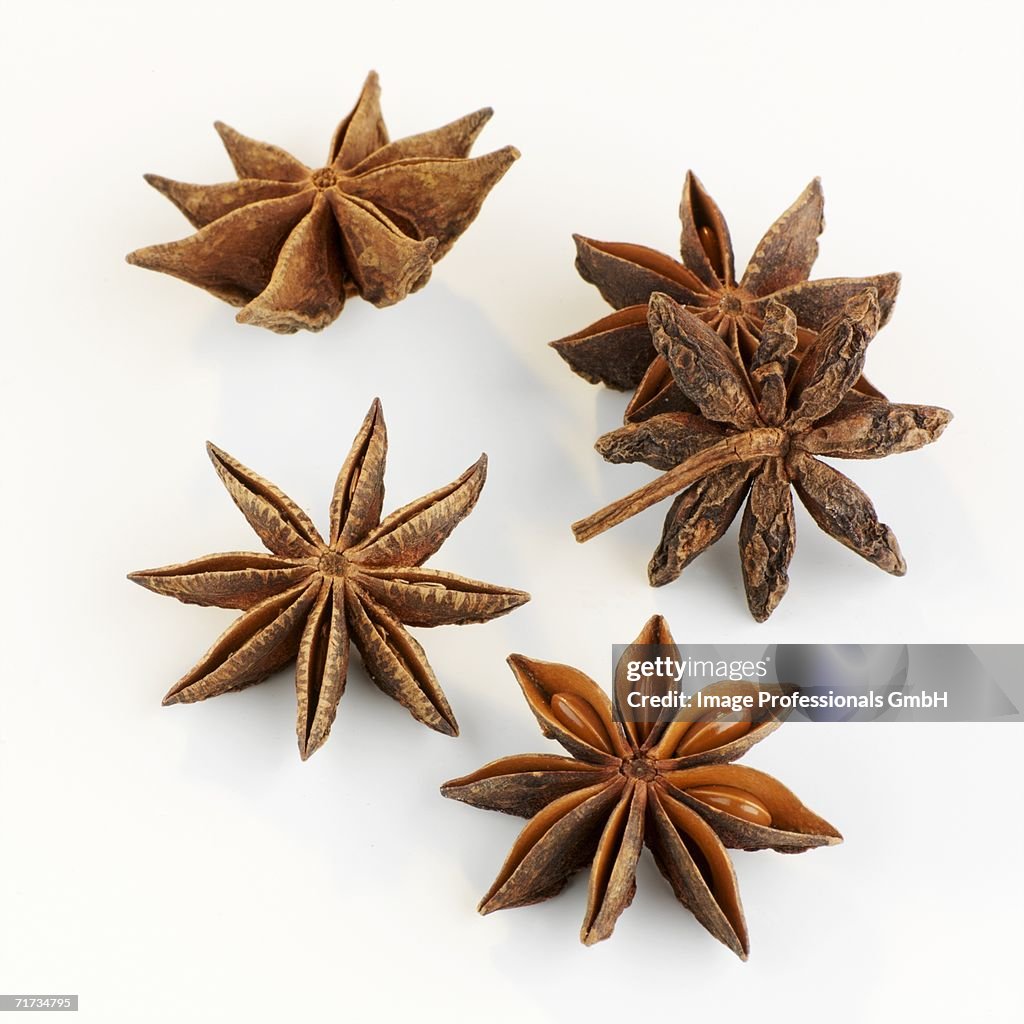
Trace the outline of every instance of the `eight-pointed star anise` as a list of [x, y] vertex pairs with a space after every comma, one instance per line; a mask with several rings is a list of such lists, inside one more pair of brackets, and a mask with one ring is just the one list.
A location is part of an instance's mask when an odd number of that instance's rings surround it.
[[[654, 292], [667, 293], [719, 334], [741, 361], [749, 360], [757, 349], [767, 305], [773, 298], [793, 309], [799, 324], [797, 335], [800, 352], [812, 343], [816, 332], [855, 294], [871, 286], [877, 290], [883, 325], [889, 319], [899, 286], [899, 275], [894, 272], [871, 277], [807, 280], [818, 251], [817, 237], [823, 229], [823, 196], [819, 180], [815, 178], [761, 239], [741, 279], [737, 282], [729, 230], [720, 209], [692, 172], [687, 173], [680, 206], [682, 262], [642, 245], [600, 242], [577, 235], [577, 269], [584, 279], [594, 284], [616, 312], [572, 335], [550, 343], [576, 373], [589, 381], [622, 390], [636, 389], [626, 411], [625, 422], [635, 422], [661, 411], [697, 411], [674, 385], [668, 367], [652, 347], [647, 325], [647, 303]], [[863, 379], [855, 386], [862, 392], [879, 398], [881, 394]]]
[[879, 521], [869, 497], [850, 480], [817, 457], [868, 459], [914, 450], [937, 439], [953, 415], [948, 410], [930, 406], [893, 404], [852, 390], [862, 371], [867, 347], [882, 319], [875, 289], [869, 288], [847, 300], [841, 312], [826, 324], [801, 360], [792, 358], [797, 348], [796, 318], [790, 309], [774, 299], [766, 305], [761, 339], [747, 366], [743, 365], [715, 331], [666, 294], [654, 294], [648, 311], [654, 346], [696, 412], [666, 412], [601, 437], [596, 446], [609, 461], [642, 461], [667, 471], [658, 479], [573, 526], [577, 539], [583, 542], [679, 491], [666, 519], [662, 539], [649, 567], [650, 582], [657, 587], [676, 579], [688, 563], [724, 534], [749, 493], [740, 530], [741, 564], [748, 603], [754, 618], [763, 622], [777, 606], [788, 586], [787, 569], [796, 544], [791, 484], [818, 525], [828, 534], [890, 574], [902, 575], [907, 569], [892, 531]]
[[[841, 842], [840, 833], [808, 809], [777, 780], [751, 768], [730, 764], [780, 725], [778, 717], [748, 711], [670, 712], [653, 725], [615, 720], [608, 696], [592, 679], [574, 668], [513, 655], [508, 661], [545, 736], [556, 739], [571, 755], [531, 754], [503, 758], [442, 786], [443, 795], [483, 808], [530, 817], [490, 890], [479, 905], [481, 913], [543, 901], [559, 893], [572, 873], [591, 864], [587, 909], [580, 936], [587, 945], [607, 938], [636, 891], [635, 868], [646, 843], [677, 897], [707, 930], [745, 960], [750, 947], [735, 876], [726, 847], [749, 850], [770, 849], [791, 853]], [[662, 617], [650, 618], [634, 644], [674, 644]]]
[[215, 124], [240, 180], [207, 186], [187, 184], [148, 174], [146, 180], [175, 203], [199, 231], [184, 240], [137, 250], [126, 257], [130, 263], [176, 276], [242, 308], [235, 319], [283, 333], [324, 328], [340, 315], [346, 296], [357, 294], [378, 307], [394, 304], [426, 284], [432, 268], [476, 217], [486, 196], [520, 154], [510, 146], [478, 158], [466, 159], [473, 142], [493, 112], [487, 107], [436, 130], [390, 142], [380, 108], [380, 89], [376, 73], [370, 72], [355, 108], [336, 128], [325, 166], [313, 170], [280, 148], [247, 138], [222, 123]]
[[381, 521], [387, 441], [380, 401], [374, 400], [337, 479], [330, 508], [330, 541], [325, 542], [308, 516], [279, 489], [210, 444], [210, 457], [228, 492], [271, 554], [238, 552], [209, 555], [190, 562], [131, 574], [129, 578], [150, 590], [196, 604], [246, 610], [168, 693], [163, 704], [189, 703], [257, 683], [296, 658], [297, 730], [300, 753], [304, 760], [326, 740], [345, 686], [351, 638], [373, 682], [423, 723], [442, 733], [457, 735], [457, 723], [423, 651], [404, 625], [425, 627], [487, 621], [525, 603], [530, 595], [420, 565], [438, 550], [458, 523], [472, 511], [486, 478], [486, 455], [450, 484], [409, 503]]

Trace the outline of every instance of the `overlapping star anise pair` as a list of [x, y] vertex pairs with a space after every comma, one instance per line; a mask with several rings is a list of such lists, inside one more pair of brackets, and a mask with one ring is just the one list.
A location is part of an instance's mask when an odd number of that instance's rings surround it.
[[[574, 668], [513, 655], [508, 661], [545, 736], [556, 739], [571, 755], [527, 754], [503, 758], [442, 786], [443, 795], [475, 806], [530, 818], [479, 908], [482, 913], [537, 903], [556, 895], [575, 872], [590, 865], [587, 907], [580, 938], [588, 945], [607, 938], [636, 893], [635, 867], [646, 844], [676, 896], [707, 930], [745, 960], [750, 948], [735, 875], [726, 848], [794, 853], [841, 842], [841, 835], [774, 778], [753, 769], [731, 764], [780, 725], [779, 717], [750, 710], [668, 711], [657, 721], [646, 723], [614, 715], [608, 696], [592, 679]], [[650, 619], [633, 645], [655, 645], [662, 654], [675, 647], [668, 626], [659, 615]], [[723, 683], [708, 687], [703, 693], [757, 694], [756, 685]], [[623, 669], [632, 656], [628, 648], [618, 665], [615, 692], [619, 696], [630, 688]]]
[[889, 317], [898, 287], [898, 275], [807, 281], [823, 223], [821, 190], [815, 180], [765, 235], [741, 280], [736, 281], [729, 232], [717, 207], [692, 174], [687, 177], [681, 209], [683, 264], [643, 247], [578, 240], [578, 268], [619, 311], [577, 334], [552, 344], [579, 375], [614, 386], [637, 388], [625, 413], [625, 426], [601, 437], [595, 446], [608, 462], [643, 462], [667, 472], [658, 480], [572, 526], [578, 540], [585, 541], [663, 499], [677, 493], [649, 568], [650, 583], [658, 587], [677, 578], [688, 563], [722, 537], [746, 501], [740, 532], [741, 563], [748, 604], [755, 619], [766, 620], [786, 592], [795, 536], [791, 483], [821, 529], [884, 570], [901, 576], [907, 567], [891, 530], [879, 521], [869, 497], [819, 457], [864, 459], [911, 451], [937, 439], [952, 415], [940, 407], [891, 404], [862, 377], [866, 345]]
[[199, 231], [187, 239], [137, 250], [126, 257], [130, 263], [176, 276], [242, 308], [235, 319], [282, 333], [323, 329], [338, 317], [347, 296], [357, 295], [379, 307], [394, 304], [425, 285], [433, 267], [476, 217], [486, 196], [520, 154], [511, 145], [476, 159], [466, 159], [473, 143], [493, 112], [487, 107], [443, 127], [391, 142], [381, 113], [379, 78], [371, 71], [355, 108], [336, 128], [325, 165], [314, 170], [280, 148], [245, 137], [221, 122], [215, 124], [238, 176], [237, 181], [204, 187], [147, 174], [146, 181], [169, 198]]

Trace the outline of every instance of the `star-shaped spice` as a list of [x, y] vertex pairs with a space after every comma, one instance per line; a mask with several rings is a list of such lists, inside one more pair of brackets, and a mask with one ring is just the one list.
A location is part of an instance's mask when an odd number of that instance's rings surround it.
[[394, 304], [426, 284], [433, 266], [473, 221], [488, 193], [520, 154], [511, 146], [468, 160], [471, 145], [493, 112], [487, 107], [436, 130], [391, 142], [381, 113], [378, 77], [370, 72], [355, 108], [336, 128], [325, 166], [313, 170], [280, 148], [248, 138], [219, 122], [215, 124], [237, 173], [238, 181], [205, 186], [183, 183], [148, 174], [145, 180], [173, 201], [199, 231], [186, 239], [134, 251], [127, 262], [176, 276], [242, 308], [235, 319], [282, 333], [323, 329], [340, 315], [346, 296], [357, 295], [379, 307]]
[[[808, 809], [777, 780], [751, 768], [730, 764], [780, 725], [779, 718], [750, 711], [668, 712], [659, 723], [616, 721], [608, 696], [592, 679], [574, 668], [512, 655], [508, 661], [545, 736], [556, 739], [571, 755], [529, 754], [503, 758], [442, 786], [442, 795], [477, 806], [530, 818], [479, 908], [482, 913], [540, 902], [558, 894], [573, 873], [590, 864], [588, 903], [580, 938], [588, 945], [607, 938], [636, 891], [635, 868], [645, 843], [678, 898], [712, 934], [745, 960], [750, 947], [736, 880], [726, 847], [749, 850], [772, 849], [790, 853], [841, 842], [840, 833]], [[634, 642], [638, 645], [674, 645], [666, 622], [654, 615]], [[629, 651], [619, 662], [618, 676], [629, 659]], [[616, 692], [622, 694], [624, 680], [616, 678]], [[704, 692], [723, 690], [720, 683]]]
[[406, 707], [417, 720], [440, 732], [457, 736], [457, 723], [422, 649], [404, 627], [485, 622], [527, 602], [529, 594], [420, 566], [438, 550], [458, 523], [472, 511], [486, 478], [486, 455], [450, 484], [409, 503], [381, 521], [387, 441], [380, 401], [374, 400], [337, 479], [330, 508], [330, 540], [325, 542], [308, 516], [286, 494], [211, 444], [208, 448], [215, 469], [237, 506], [271, 553], [234, 552], [209, 555], [190, 562], [131, 574], [129, 578], [150, 590], [190, 603], [246, 610], [167, 694], [163, 704], [189, 703], [254, 684], [296, 659], [297, 731], [300, 753], [304, 760], [327, 740], [346, 681], [350, 641], [358, 648], [369, 676], [380, 689]]
[[662, 540], [648, 568], [651, 585], [659, 586], [676, 579], [688, 563], [723, 535], [747, 498], [740, 531], [741, 564], [749, 608], [759, 622], [769, 617], [788, 587], [787, 569], [796, 543], [791, 484], [818, 525], [828, 534], [889, 573], [901, 576], [907, 568], [891, 529], [879, 521], [870, 499], [853, 482], [818, 457], [869, 459], [914, 450], [937, 439], [953, 416], [948, 410], [930, 406], [893, 404], [852, 390], [863, 369], [866, 347], [880, 326], [881, 313], [875, 289], [867, 289], [847, 300], [841, 312], [827, 323], [801, 360], [792, 358], [797, 348], [796, 317], [778, 300], [767, 304], [760, 341], [746, 368], [713, 329], [666, 294], [651, 296], [649, 315], [653, 345], [670, 370], [675, 383], [697, 411], [661, 413], [611, 432], [598, 441], [598, 448], [609, 461], [644, 461], [666, 471], [659, 479], [572, 526], [578, 540], [585, 541], [679, 491], [666, 519]]
[[[682, 262], [642, 245], [600, 242], [577, 235], [577, 269], [584, 279], [594, 284], [616, 312], [572, 335], [550, 343], [575, 372], [587, 380], [621, 390], [636, 389], [624, 416], [629, 423], [666, 410], [696, 411], [674, 384], [668, 367], [653, 349], [647, 327], [647, 303], [654, 292], [668, 294], [720, 335], [739, 360], [749, 360], [757, 349], [768, 304], [774, 299], [793, 309], [799, 323], [798, 340], [801, 352], [850, 297], [871, 286], [877, 289], [882, 323], [889, 320], [899, 287], [899, 274], [891, 273], [870, 277], [807, 280], [818, 251], [817, 237], [823, 229], [823, 196], [819, 180], [813, 180], [761, 239], [741, 279], [737, 280], [729, 230], [720, 209], [692, 172], [687, 173], [680, 206]], [[877, 397], [879, 392], [862, 379], [856, 388]]]

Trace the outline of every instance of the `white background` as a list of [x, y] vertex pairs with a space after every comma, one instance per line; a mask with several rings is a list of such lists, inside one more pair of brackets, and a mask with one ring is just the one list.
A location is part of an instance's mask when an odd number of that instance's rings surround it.
[[[846, 834], [845, 845], [800, 856], [735, 855], [753, 944], [747, 965], [712, 940], [677, 903], [645, 854], [636, 899], [609, 941], [587, 950], [576, 941], [586, 897], [583, 876], [549, 904], [479, 919], [474, 911], [519, 828], [517, 820], [440, 799], [437, 784], [503, 754], [554, 748], [540, 737], [503, 658], [511, 651], [573, 663], [606, 683], [610, 643], [631, 640], [650, 613], [666, 614], [678, 639], [708, 642], [998, 642], [1020, 637], [1019, 455], [1011, 443], [1020, 426], [1019, 244], [1022, 234], [1021, 9], [1012, 3], [601, 4], [191, 3], [48, 3], [7, 12], [0, 62], [4, 106], [3, 673], [0, 685], [0, 992], [80, 992], [82, 1021], [489, 1020], [560, 1021], [755, 1015], [758, 1020], [1013, 1020], [1018, 1010], [1021, 733], [1018, 726], [792, 726], [752, 751], [748, 763], [775, 773]], [[814, 276], [903, 271], [897, 314], [869, 352], [869, 376], [896, 400], [947, 405], [957, 416], [940, 443], [917, 453], [849, 467], [899, 537], [910, 568], [904, 580], [888, 577], [821, 534], [801, 510], [790, 594], [766, 626], [747, 616], [733, 533], [666, 589], [648, 589], [645, 569], [665, 512], [664, 505], [581, 547], [567, 524], [652, 477], [648, 468], [604, 465], [590, 444], [618, 422], [625, 399], [578, 380], [544, 344], [595, 320], [607, 307], [573, 270], [572, 232], [675, 249], [679, 187], [692, 166], [727, 213], [741, 266], [763, 231], [815, 174], [823, 176], [828, 224]], [[196, 706], [161, 709], [160, 697], [231, 619], [232, 613], [180, 605], [129, 585], [126, 571], [258, 544], [217, 481], [202, 448], [208, 437], [283, 487], [323, 525], [335, 472], [373, 395], [382, 396], [391, 439], [387, 509], [450, 480], [486, 449], [492, 471], [478, 508], [430, 564], [532, 591], [532, 604], [490, 625], [418, 631], [463, 727], [458, 741], [425, 730], [371, 686], [356, 663], [330, 743], [305, 765], [295, 751], [291, 676]], [[211, 122], [218, 117], [317, 166], [371, 66], [380, 72], [393, 137], [432, 128], [487, 103], [497, 110], [478, 151], [513, 143], [524, 152], [424, 292], [387, 311], [354, 300], [323, 334], [282, 337], [233, 323], [233, 309], [175, 280], [126, 266], [127, 250], [189, 233], [181, 214], [141, 181], [144, 170], [202, 183], [231, 177]]]

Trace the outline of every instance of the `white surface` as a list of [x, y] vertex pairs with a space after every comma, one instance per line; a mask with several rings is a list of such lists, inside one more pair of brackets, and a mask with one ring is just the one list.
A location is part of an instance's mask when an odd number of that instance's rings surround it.
[[[788, 728], [751, 753], [847, 835], [846, 845], [801, 856], [735, 855], [753, 946], [745, 965], [696, 926], [645, 858], [637, 897], [610, 941], [586, 950], [576, 942], [586, 896], [582, 877], [549, 904], [481, 919], [473, 912], [519, 828], [516, 820], [441, 800], [436, 785], [504, 753], [546, 749], [502, 659], [511, 650], [579, 665], [605, 683], [609, 643], [631, 639], [653, 611], [667, 614], [678, 639], [707, 641], [978, 642], [1019, 640], [1021, 546], [1008, 535], [1022, 497], [1009, 438], [1020, 422], [1019, 245], [1022, 234], [1021, 9], [1009, 3], [937, 4], [604, 4], [359, 4], [45, 4], [8, 11], [0, 56], [7, 198], [4, 213], [4, 668], [0, 704], [0, 992], [80, 992], [83, 1022], [351, 1020], [606, 1020], [755, 1011], [759, 1020], [1009, 1020], [1017, 1007], [1020, 817], [1021, 730], [1015, 726]], [[911, 572], [893, 580], [829, 540], [801, 513], [791, 592], [766, 627], [747, 616], [732, 533], [669, 588], [649, 590], [644, 571], [665, 511], [662, 506], [582, 547], [567, 524], [651, 477], [649, 469], [604, 465], [589, 446], [619, 420], [624, 399], [582, 383], [544, 344], [601, 316], [607, 307], [574, 272], [571, 231], [674, 250], [678, 193], [686, 167], [695, 168], [729, 217], [740, 265], [770, 222], [816, 173], [823, 177], [828, 223], [815, 276], [903, 271], [897, 314], [870, 351], [869, 375], [897, 399], [950, 406], [957, 419], [933, 448], [849, 469], [899, 535]], [[479, 507], [430, 564], [533, 591], [531, 605], [491, 625], [418, 631], [463, 727], [457, 742], [425, 730], [373, 688], [355, 665], [330, 743], [306, 765], [296, 756], [290, 675], [198, 706], [161, 709], [159, 697], [231, 619], [231, 613], [183, 606], [128, 585], [126, 571], [258, 543], [218, 483], [202, 449], [208, 437], [279, 484], [323, 524], [334, 476], [372, 395], [382, 396], [391, 439], [387, 508], [450, 480], [485, 449], [492, 469]], [[233, 310], [194, 288], [124, 264], [127, 250], [187, 234], [182, 216], [141, 181], [144, 170], [203, 183], [229, 178], [229, 164], [210, 125], [216, 117], [316, 163], [371, 66], [382, 74], [386, 118], [395, 137], [433, 127], [486, 103], [497, 109], [478, 151], [514, 142], [524, 153], [424, 292], [385, 312], [355, 300], [323, 335], [285, 338], [233, 324]]]

